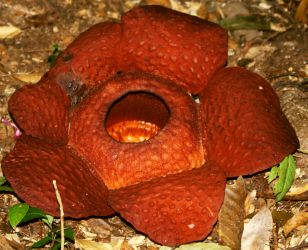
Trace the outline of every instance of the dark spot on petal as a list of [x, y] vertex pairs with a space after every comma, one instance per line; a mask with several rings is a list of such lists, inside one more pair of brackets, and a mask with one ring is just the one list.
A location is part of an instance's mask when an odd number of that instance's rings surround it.
[[72, 55], [74, 54], [67, 54], [63, 53], [62, 56], [63, 61], [67, 62], [68, 61], [72, 60], [74, 56]]

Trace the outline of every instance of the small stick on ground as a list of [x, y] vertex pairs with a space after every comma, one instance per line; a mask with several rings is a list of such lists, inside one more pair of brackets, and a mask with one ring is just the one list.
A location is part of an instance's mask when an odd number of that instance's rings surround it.
[[56, 180], [53, 180], [53, 185], [55, 190], [57, 202], [58, 202], [60, 210], [60, 219], [61, 235], [61, 250], [64, 250], [64, 240], [65, 242], [64, 237], [64, 213], [63, 206], [61, 198], [56, 182]]

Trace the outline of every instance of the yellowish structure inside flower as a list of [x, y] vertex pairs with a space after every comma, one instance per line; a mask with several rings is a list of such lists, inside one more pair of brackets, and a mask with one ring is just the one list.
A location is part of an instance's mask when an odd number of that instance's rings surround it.
[[148, 140], [156, 135], [160, 130], [158, 126], [154, 124], [149, 122], [141, 121], [133, 120], [135, 121], [122, 121], [115, 124], [107, 128], [108, 133], [111, 137], [117, 141], [121, 142], [132, 143], [137, 143], [142, 142]]
[[151, 93], [142, 91], [136, 91], [127, 93], [116, 100], [110, 107], [104, 122], [105, 128], [108, 134], [116, 141], [126, 143], [138, 143], [146, 141], [157, 135], [166, 125], [170, 117], [170, 111], [163, 99]]

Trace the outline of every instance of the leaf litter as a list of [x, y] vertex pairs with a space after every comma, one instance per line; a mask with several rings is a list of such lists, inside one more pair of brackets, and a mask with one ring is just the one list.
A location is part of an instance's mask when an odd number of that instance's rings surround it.
[[18, 35], [23, 31], [17, 27], [13, 26], [0, 26], [0, 40], [9, 39], [11, 39]]
[[[103, 21], [111, 17], [119, 17], [121, 13], [145, 1], [137, 0], [114, 1], [110, 0], [87, 3], [80, 1], [54, 1], [53, 5], [46, 1], [29, 6], [18, 0], [13, 3], [0, 4], [0, 26], [15, 26], [15, 31], [11, 28], [2, 30], [3, 43], [0, 43], [1, 65], [5, 66], [6, 72], [1, 71], [0, 80], [0, 90], [3, 95], [0, 98], [0, 117], [9, 117], [7, 110], [7, 99], [15, 89], [27, 83], [34, 83], [49, 67], [46, 60], [50, 54], [50, 48], [55, 44], [59, 44], [59, 48], [64, 48], [81, 32], [95, 23]], [[307, 97], [304, 84], [307, 77], [303, 64], [292, 64], [292, 58], [298, 62], [302, 62], [301, 53], [292, 55], [292, 49], [278, 57], [275, 53], [286, 50], [275, 41], [284, 41], [284, 37], [273, 38], [273, 31], [267, 30], [268, 22], [262, 32], [256, 31], [251, 37], [251, 30], [238, 30], [230, 32], [230, 42], [232, 46], [230, 51], [229, 66], [236, 65], [244, 56], [247, 51], [255, 51], [256, 56], [251, 58], [245, 66], [266, 76], [270, 76], [277, 71], [286, 69], [287, 73], [290, 65], [292, 66], [292, 83], [296, 88], [296, 92], [293, 96], [299, 99], [288, 113], [296, 114], [307, 108]], [[118, 217], [104, 219], [98, 218], [91, 218], [92, 222], [83, 227], [79, 226], [82, 222], [70, 221], [66, 222], [76, 230], [76, 241], [81, 240], [110, 244], [115, 241], [121, 242], [121, 249], [161, 250], [169, 249], [149, 241], [145, 236], [139, 235]], [[301, 172], [291, 189], [298, 185], [299, 193], [288, 193], [286, 199], [274, 205], [269, 206], [271, 211], [286, 211], [288, 215], [278, 227], [277, 241], [273, 240], [274, 247], [296, 247], [305, 244], [305, 234], [306, 212], [304, 208], [307, 204], [307, 190], [302, 182], [307, 181], [307, 163], [303, 163], [300, 168]], [[246, 20], [252, 20], [254, 16], [269, 16], [263, 20], [272, 23], [272, 19], [282, 27], [281, 31], [277, 30], [274, 35], [285, 34], [292, 37], [286, 44], [294, 44], [298, 39], [288, 31], [295, 15], [295, 11], [299, 10], [302, 17], [300, 21], [306, 22], [302, 13], [307, 14], [306, 1], [288, 1], [273, 1], [269, 2], [244, 0], [236, 2], [240, 6], [244, 6], [246, 10]], [[0, 193], [0, 245], [4, 249], [25, 249], [49, 230], [39, 222], [17, 226], [15, 231], [10, 228], [7, 221], [9, 207], [19, 202], [11, 194]], [[242, 197], [235, 202], [235, 213], [244, 220], [236, 219], [238, 224], [245, 222], [245, 226], [258, 215], [255, 211], [262, 211], [261, 206], [274, 201], [273, 191], [269, 189], [263, 172], [251, 178], [245, 177], [246, 197], [243, 202], [242, 189], [236, 195]], [[195, 1], [161, 0], [161, 2], [182, 11], [215, 21], [224, 19], [223, 7], [229, 1]], [[5, 132], [10, 128], [1, 124], [0, 129], [0, 143], [2, 155], [7, 152], [14, 143], [13, 137], [14, 131]], [[179, 247], [178, 249], [210, 249], [208, 244], [214, 244], [217, 249], [228, 249], [218, 244], [217, 229], [208, 239], [217, 243], [194, 243]], [[282, 97], [289, 91], [284, 84], [288, 84], [288, 75], [274, 78]], [[295, 116], [291, 118], [292, 124], [301, 125], [299, 137], [302, 143], [307, 136], [303, 128], [304, 120]], [[269, 46], [274, 48], [273, 52], [258, 56], [264, 47]], [[242, 235], [242, 228], [231, 237], [236, 238], [237, 246]], [[269, 218], [269, 214], [264, 212], [260, 221], [266, 221], [265, 217]], [[277, 58], [275, 63], [269, 63], [269, 56]], [[76, 249], [75, 244], [69, 244], [67, 249]], [[290, 99], [285, 98], [282, 103], [288, 103], [291, 108]], [[233, 219], [225, 220], [225, 225], [232, 224]], [[300, 160], [307, 159], [307, 154], [303, 153]], [[303, 150], [307, 150], [306, 144], [301, 143]], [[287, 230], [283, 233], [282, 228], [283, 224]], [[251, 25], [253, 29], [257, 27], [257, 23]], [[262, 188], [267, 192], [258, 192]], [[274, 64], [276, 71], [271, 70]], [[283, 62], [290, 64], [286, 67]], [[105, 224], [97, 222], [102, 220]], [[298, 29], [294, 33], [300, 33]], [[293, 48], [299, 48], [298, 44]], [[86, 13], [81, 15], [77, 13]]]
[[302, 210], [298, 212], [284, 224], [283, 229], [285, 235], [287, 235], [292, 231], [302, 225], [307, 225], [308, 223], [308, 209], [307, 207]]
[[247, 193], [244, 179], [240, 176], [235, 183], [226, 187], [225, 196], [223, 204], [219, 214], [218, 223], [218, 228], [219, 238], [221, 243], [234, 249], [240, 249], [241, 241], [241, 236], [243, 231], [245, 214], [245, 200], [247, 196]]
[[249, 222], [245, 224], [243, 234], [241, 240], [241, 249], [260, 250], [264, 249], [266, 245], [269, 245], [269, 241], [272, 233], [273, 225], [273, 221], [272, 217], [271, 212], [265, 205]]

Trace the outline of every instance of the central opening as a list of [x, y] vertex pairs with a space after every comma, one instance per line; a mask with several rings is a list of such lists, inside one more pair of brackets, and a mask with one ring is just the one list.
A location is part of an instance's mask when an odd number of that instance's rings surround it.
[[105, 127], [109, 135], [116, 141], [128, 143], [139, 143], [148, 140], [158, 134], [160, 130], [164, 128], [170, 117], [170, 112], [165, 102], [159, 97], [151, 93], [145, 92], [129, 92], [113, 103], [108, 111], [105, 123]]

